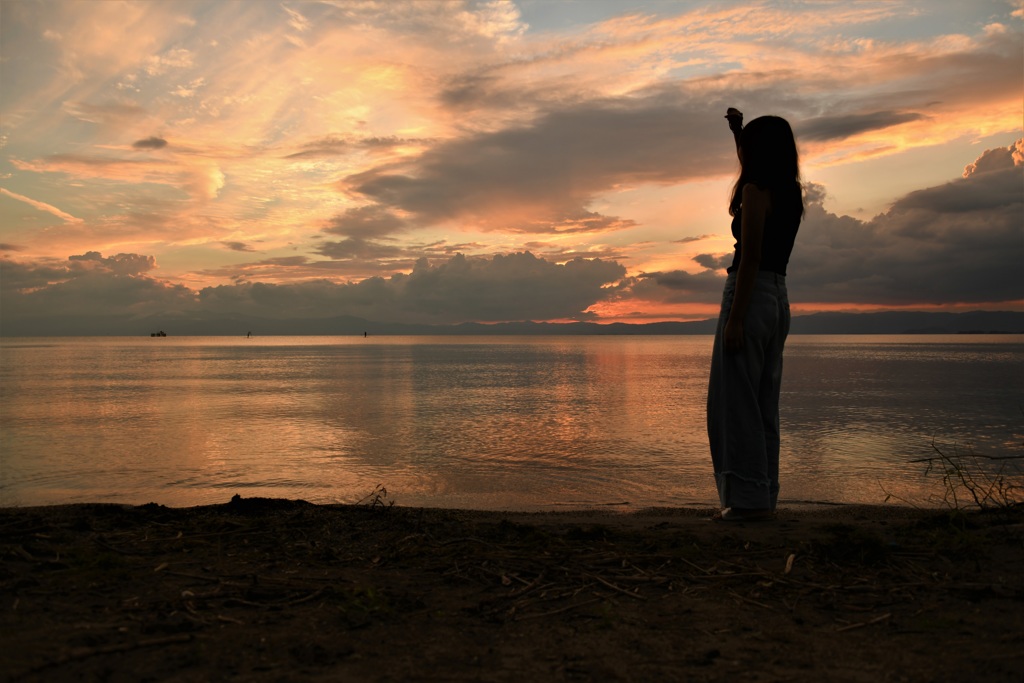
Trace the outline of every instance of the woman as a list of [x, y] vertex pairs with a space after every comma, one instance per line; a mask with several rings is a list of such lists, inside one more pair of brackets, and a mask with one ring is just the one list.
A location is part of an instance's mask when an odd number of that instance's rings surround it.
[[791, 324], [786, 284], [786, 269], [803, 213], [803, 204], [796, 144], [790, 125], [781, 117], [763, 116], [742, 127], [742, 113], [730, 108], [726, 117], [735, 135], [741, 170], [731, 198], [732, 232], [736, 242], [733, 260], [728, 272], [714, 344], [707, 404], [707, 422], [713, 466], [722, 510], [714, 518], [723, 521], [749, 521], [773, 518], [779, 491], [779, 406], [783, 348]]

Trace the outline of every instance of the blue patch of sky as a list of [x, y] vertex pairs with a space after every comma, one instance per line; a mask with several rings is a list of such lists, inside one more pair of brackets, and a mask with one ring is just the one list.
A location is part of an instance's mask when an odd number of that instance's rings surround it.
[[886, 42], [900, 42], [925, 39], [936, 36], [957, 34], [974, 35], [990, 24], [999, 23], [1010, 26], [1020, 25], [1020, 21], [1011, 16], [1014, 6], [1005, 0], [920, 0], [897, 5], [897, 15], [854, 27], [851, 33]]
[[[895, 4], [879, 3], [882, 7], [888, 6], [896, 11], [896, 15], [850, 27], [849, 34], [885, 41], [899, 42], [949, 34], [975, 34], [988, 24], [995, 22], [1019, 26], [1021, 21], [1010, 16], [1016, 5], [1005, 0], [917, 0]], [[722, 9], [726, 7], [757, 4], [745, 1], [710, 1], [638, 0], [634, 2], [619, 0], [521, 0], [517, 3], [522, 17], [532, 31], [558, 31], [597, 23], [614, 17], [632, 14], [642, 14], [660, 17], [674, 16], [702, 8]], [[795, 11], [823, 11], [823, 2], [775, 2], [768, 4], [777, 8]]]
[[[558, 31], [598, 23], [615, 17], [636, 14], [640, 14], [663, 17], [677, 15], [704, 6], [708, 6], [708, 2], [675, 2], [663, 0], [641, 0], [634, 2], [625, 2], [621, 0], [521, 0], [517, 3], [522, 20], [529, 25], [532, 31]], [[739, 4], [723, 2], [719, 5]]]

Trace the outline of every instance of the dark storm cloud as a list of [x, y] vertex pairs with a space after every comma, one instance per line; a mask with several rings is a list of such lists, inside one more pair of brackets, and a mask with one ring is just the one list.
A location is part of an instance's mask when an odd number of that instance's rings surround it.
[[1003, 170], [1011, 168], [1016, 164], [1024, 164], [1024, 137], [1008, 148], [998, 148], [987, 150], [972, 163], [966, 166], [962, 176], [966, 178], [976, 173], [983, 173], [989, 171]]
[[450, 319], [455, 316], [464, 320], [498, 321], [505, 320], [546, 320], [556, 318], [583, 318], [585, 309], [606, 297], [603, 287], [625, 276], [625, 268], [616, 262], [578, 259], [559, 265], [538, 258], [526, 252], [487, 259], [472, 259], [459, 255], [436, 267], [430, 267], [422, 260], [409, 276], [403, 277], [399, 284], [406, 294], [405, 304], [410, 310]]
[[453, 78], [449, 82], [441, 91], [439, 97], [443, 104], [450, 107], [458, 108], [468, 104], [475, 103], [485, 98], [485, 94], [491, 89], [486, 87], [495, 84], [497, 79], [492, 76], [469, 74], [462, 74]]
[[321, 254], [335, 260], [347, 260], [358, 259], [365, 262], [370, 261], [400, 257], [408, 252], [404, 248], [391, 245], [387, 245], [357, 237], [353, 237], [340, 241], [325, 242], [316, 250]]
[[592, 102], [545, 114], [529, 125], [443, 142], [425, 152], [400, 171], [389, 165], [345, 178], [342, 187], [384, 207], [409, 212], [417, 224], [432, 224], [455, 219], [474, 223], [484, 228], [540, 233], [627, 228], [631, 222], [590, 212], [586, 205], [599, 193], [619, 185], [650, 183], [666, 184], [734, 169], [735, 155], [720, 134], [719, 102], [689, 100], [676, 93], [660, 93], [644, 99]]
[[111, 257], [103, 257], [99, 252], [91, 251], [81, 255], [75, 255], [68, 257], [69, 265], [69, 271], [73, 273], [83, 271], [97, 273], [107, 273], [115, 275], [136, 275], [144, 273], [155, 268], [155, 260], [153, 256], [121, 253]]
[[[788, 270], [791, 301], [800, 304], [846, 304], [885, 307], [963, 303], [992, 304], [1018, 302], [1024, 299], [1024, 286], [1019, 274], [1024, 255], [1021, 227], [1024, 216], [1024, 140], [1013, 146], [984, 152], [968, 177], [908, 194], [893, 204], [889, 210], [867, 221], [831, 213], [824, 208], [825, 192], [821, 185], [808, 184], [805, 192], [806, 212]], [[731, 263], [732, 254], [700, 254], [693, 259], [706, 270], [693, 274], [681, 271], [645, 274], [628, 280], [618, 290], [619, 297], [676, 303], [716, 303], [720, 295], [725, 267]]]
[[644, 274], [636, 278], [636, 283], [632, 287], [633, 294], [645, 298], [657, 288], [668, 290], [668, 295], [664, 291], [657, 297], [660, 301], [673, 303], [688, 302], [706, 302], [715, 301], [721, 294], [724, 278], [720, 272], [710, 269], [694, 274], [683, 271], [673, 271]]
[[[399, 164], [389, 162], [342, 179], [340, 188], [384, 209], [399, 210], [413, 228], [452, 222], [481, 229], [546, 234], [589, 229], [579, 222], [595, 198], [612, 189], [647, 184], [673, 184], [735, 171], [735, 152], [728, 135], [724, 136], [722, 116], [728, 106], [738, 106], [751, 118], [765, 114], [785, 115], [808, 144], [839, 140], [871, 131], [927, 120], [940, 106], [964, 106], [1019, 85], [1019, 44], [995, 34], [986, 38], [984, 49], [933, 56], [903, 55], [892, 63], [892, 87], [900, 89], [900, 108], [893, 108], [894, 94], [882, 96], [865, 91], [848, 96], [836, 114], [837, 104], [802, 87], [798, 73], [772, 75], [793, 87], [763, 85], [766, 74], [658, 85], [622, 97], [590, 98], [586, 92], [563, 87], [524, 91], [520, 82], [507, 79], [500, 68], [458, 74], [442, 85], [438, 102], [455, 117], [466, 110], [494, 109], [496, 117], [516, 104], [513, 110], [535, 112], [531, 121], [439, 142]], [[611, 231], [631, 226], [629, 219], [610, 216], [588, 228]], [[929, 68], [942, 77], [919, 78]]]
[[561, 265], [549, 262], [525, 252], [490, 258], [469, 258], [459, 254], [434, 266], [422, 258], [409, 274], [398, 274], [388, 278], [375, 277], [348, 284], [336, 284], [323, 280], [292, 284], [247, 283], [206, 288], [199, 295], [201, 308], [207, 312], [244, 313], [277, 318], [311, 316], [320, 317], [347, 314], [379, 321], [398, 321], [424, 323], [454, 323], [466, 321], [498, 321], [532, 319], [583, 318], [588, 307], [609, 296], [605, 287], [623, 277], [626, 271], [619, 263], [605, 261], [577, 259]]
[[[590, 99], [585, 91], [546, 82], [546, 89], [530, 90], [497, 66], [454, 75], [440, 89], [438, 102], [455, 116], [468, 110], [494, 109], [496, 117], [509, 110], [537, 112], [529, 123], [439, 143], [402, 167], [382, 166], [345, 178], [342, 187], [380, 205], [408, 212], [410, 222], [420, 226], [455, 220], [485, 228], [544, 234], [560, 232], [600, 194], [616, 187], [645, 183], [676, 183], [735, 170], [735, 156], [727, 136], [723, 137], [721, 117], [727, 106], [737, 106], [751, 117], [774, 113], [789, 118], [802, 139], [813, 145], [942, 117], [949, 108], [972, 107], [996, 94], [1019, 89], [1021, 70], [1019, 33], [992, 31], [975, 47], [959, 51], [926, 51], [894, 55], [887, 64], [888, 86], [884, 93], [855, 88], [837, 105], [832, 94], [815, 94], [798, 71], [756, 73], [651, 87], [620, 98]], [[628, 225], [611, 221], [609, 230]]]
[[695, 262], [707, 269], [716, 270], [724, 270], [732, 263], [733, 257], [732, 253], [715, 255], [711, 254], [700, 254], [692, 258]]
[[131, 146], [136, 149], [161, 149], [167, 146], [168, 142], [164, 139], [155, 136], [135, 141]]
[[25, 248], [21, 246], [7, 243], [0, 243], [0, 251], [23, 251]]
[[826, 303], [864, 303], [881, 306], [892, 305], [1008, 302], [1024, 300], [1024, 287], [1019, 276], [1020, 263], [1024, 262], [1024, 243], [1021, 239], [1021, 221], [1024, 214], [1024, 166], [1018, 165], [977, 173], [943, 185], [914, 192], [897, 201], [888, 211], [868, 221], [828, 213], [822, 205], [820, 188], [811, 188], [805, 218], [791, 262], [791, 289], [796, 300]]
[[[67, 266], [63, 264], [46, 262], [24, 263], [0, 257], [0, 287], [5, 295], [13, 297], [20, 293], [46, 287], [52, 284], [70, 279]], [[3, 315], [9, 315], [11, 310], [4, 310]]]
[[343, 213], [331, 219], [324, 232], [356, 238], [368, 238], [379, 237], [403, 230], [407, 227], [406, 221], [387, 208], [377, 205], [369, 205], [360, 207], [350, 208]]
[[[184, 311], [193, 307], [195, 294], [186, 287], [162, 282], [143, 273], [155, 267], [154, 257], [134, 254], [120, 254], [107, 258], [95, 252], [70, 257], [66, 262], [22, 263], [0, 259], [3, 276], [0, 280], [0, 294], [5, 321], [17, 324], [19, 319], [71, 316], [85, 316], [138, 315], [164, 311]], [[80, 333], [87, 334], [99, 331], [82, 329]]]
[[956, 180], [941, 186], [915, 191], [896, 201], [889, 212], [902, 215], [917, 210], [925, 212], [960, 213], [990, 210], [1008, 206], [1019, 206], [1024, 192], [1019, 171], [1015, 171], [1013, 165], [993, 170], [973, 173], [965, 178]]
[[222, 242], [222, 244], [231, 250], [241, 252], [253, 252], [254, 250], [247, 244], [243, 242], [233, 241]]
[[882, 111], [868, 113], [818, 117], [804, 120], [794, 129], [798, 139], [812, 141], [822, 141], [847, 138], [862, 133], [886, 128], [927, 118], [924, 114], [910, 112]]
[[[559, 265], [525, 252], [477, 259], [458, 255], [433, 264], [421, 258], [408, 274], [368, 278], [357, 282], [340, 284], [321, 279], [285, 284], [239, 281], [235, 284], [205, 288], [196, 294], [183, 286], [164, 283], [141, 272], [152, 265], [152, 257], [126, 253], [107, 259], [94, 251], [62, 262], [25, 264], [3, 259], [2, 302], [5, 318], [17, 328], [19, 321], [73, 315], [76, 321], [95, 315], [98, 328], [75, 330], [82, 334], [101, 332], [103, 321], [111, 316], [187, 315], [208, 316], [250, 315], [279, 320], [353, 315], [373, 320], [440, 324], [473, 321], [587, 319], [586, 308], [611, 296], [610, 286], [625, 276], [625, 267], [613, 261], [575, 259]], [[258, 266], [274, 269], [315, 267], [302, 256], [268, 259], [241, 273], [260, 273]]]
[[534, 99], [527, 85], [519, 84], [516, 92], [503, 87], [498, 76], [480, 73], [475, 74], [461, 74], [450, 79], [444, 86], [439, 95], [440, 102], [446, 107], [456, 110], [470, 110], [484, 107], [518, 109], [524, 104], [524, 100]]

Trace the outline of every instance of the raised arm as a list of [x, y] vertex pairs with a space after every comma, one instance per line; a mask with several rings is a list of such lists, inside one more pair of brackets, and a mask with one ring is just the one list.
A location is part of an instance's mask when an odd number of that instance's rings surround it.
[[743, 113], [736, 109], [731, 107], [727, 109], [727, 113], [725, 117], [728, 121], [730, 129], [733, 133], [735, 142], [737, 148], [737, 152], [739, 155], [740, 137], [743, 125]]

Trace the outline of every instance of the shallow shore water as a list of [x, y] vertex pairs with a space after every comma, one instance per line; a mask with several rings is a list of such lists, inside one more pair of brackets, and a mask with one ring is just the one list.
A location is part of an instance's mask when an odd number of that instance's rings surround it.
[[653, 681], [959, 681], [976, 674], [991, 682], [1019, 681], [1024, 665], [1024, 519], [1019, 506], [995, 512], [957, 512], [886, 506], [821, 505], [784, 507], [774, 522], [727, 524], [708, 521], [711, 509], [665, 508], [628, 513], [580, 510], [555, 513], [515, 513], [398, 507], [374, 497], [359, 505], [314, 505], [301, 500], [234, 497], [229, 503], [187, 508], [90, 504], [0, 509], [1, 670], [6, 680], [212, 681]]

